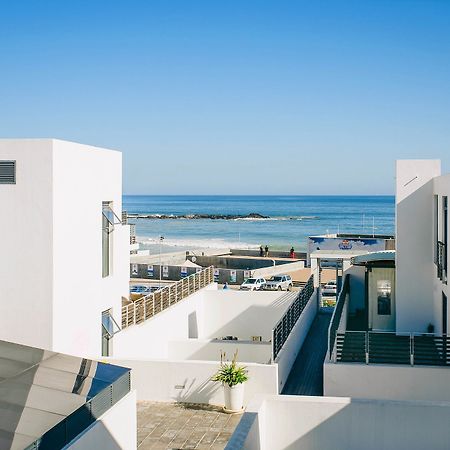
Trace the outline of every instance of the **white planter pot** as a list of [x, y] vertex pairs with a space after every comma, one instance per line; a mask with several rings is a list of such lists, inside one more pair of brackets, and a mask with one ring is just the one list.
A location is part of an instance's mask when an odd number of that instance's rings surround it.
[[238, 411], [242, 410], [243, 406], [244, 394], [244, 384], [241, 383], [232, 387], [224, 383], [224, 391], [225, 409], [231, 411]]

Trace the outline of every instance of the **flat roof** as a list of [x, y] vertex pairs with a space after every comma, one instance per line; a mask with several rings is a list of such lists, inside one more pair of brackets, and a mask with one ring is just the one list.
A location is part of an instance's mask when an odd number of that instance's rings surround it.
[[353, 258], [353, 264], [358, 265], [363, 265], [374, 262], [379, 262], [384, 261], [395, 262], [395, 254], [396, 254], [395, 250], [387, 250], [385, 251], [371, 252], [364, 255], [358, 255]]
[[356, 256], [361, 255], [367, 254], [369, 252], [366, 250], [354, 250], [348, 249], [350, 250], [317, 250], [310, 253], [310, 258], [323, 259], [350, 259]]
[[44, 450], [62, 448], [84, 430], [117, 401], [129, 392], [130, 369], [8, 342], [0, 340], [0, 448], [18, 450], [37, 448]]

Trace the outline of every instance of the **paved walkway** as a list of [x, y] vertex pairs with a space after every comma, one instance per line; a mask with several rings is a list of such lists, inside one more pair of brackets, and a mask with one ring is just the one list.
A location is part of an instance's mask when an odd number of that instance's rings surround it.
[[138, 450], [187, 449], [206, 449], [223, 450], [242, 416], [225, 414], [218, 408], [213, 406], [179, 403], [138, 402], [137, 408], [138, 432]]
[[281, 394], [290, 395], [323, 395], [323, 364], [328, 346], [328, 329], [332, 314], [331, 310], [323, 310], [317, 314], [312, 324], [305, 341], [295, 361], [283, 390]]

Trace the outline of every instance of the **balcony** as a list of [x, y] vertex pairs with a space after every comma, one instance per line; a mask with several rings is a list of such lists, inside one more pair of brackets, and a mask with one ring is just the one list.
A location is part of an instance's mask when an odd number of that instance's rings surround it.
[[332, 362], [376, 364], [395, 364], [445, 366], [450, 365], [450, 337], [431, 334], [419, 334], [415, 333], [401, 334], [390, 332], [358, 331], [346, 331], [336, 333], [335, 350], [332, 356]]
[[445, 283], [447, 283], [447, 247], [446, 243], [439, 241], [437, 243], [437, 251], [436, 258], [437, 274], [438, 278]]

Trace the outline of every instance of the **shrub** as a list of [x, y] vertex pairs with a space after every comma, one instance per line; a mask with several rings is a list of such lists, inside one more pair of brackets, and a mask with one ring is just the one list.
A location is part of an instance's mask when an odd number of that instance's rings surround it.
[[218, 370], [215, 375], [211, 379], [212, 381], [219, 382], [226, 384], [231, 387], [246, 382], [248, 379], [248, 372], [246, 367], [240, 366], [237, 365], [237, 358], [238, 350], [234, 354], [231, 362], [226, 361], [226, 354], [221, 352], [221, 359], [220, 366]]

